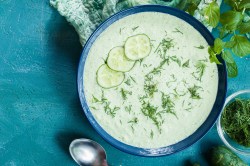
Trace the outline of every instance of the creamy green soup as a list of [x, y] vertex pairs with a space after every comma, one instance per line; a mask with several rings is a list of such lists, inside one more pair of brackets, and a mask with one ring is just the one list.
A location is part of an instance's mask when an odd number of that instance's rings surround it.
[[[97, 121], [105, 131], [118, 140], [124, 143], [138, 147], [149, 148], [156, 148], [170, 145], [178, 142], [189, 136], [196, 131], [207, 118], [214, 104], [217, 92], [218, 82], [218, 73], [216, 64], [209, 62], [209, 55], [207, 51], [208, 44], [201, 34], [190, 25], [184, 21], [171, 15], [154, 12], [144, 12], [128, 16], [117, 21], [107, 28], [96, 40], [91, 47], [84, 70], [84, 90], [89, 108]], [[115, 47], [119, 46], [123, 46], [127, 38], [138, 34], [145, 34], [150, 38], [151, 48], [150, 54], [145, 58], [136, 61], [134, 67], [129, 71], [125, 73], [124, 81], [119, 85], [112, 88], [106, 89], [99, 86], [96, 80], [96, 73], [99, 67], [104, 64], [110, 50]]]

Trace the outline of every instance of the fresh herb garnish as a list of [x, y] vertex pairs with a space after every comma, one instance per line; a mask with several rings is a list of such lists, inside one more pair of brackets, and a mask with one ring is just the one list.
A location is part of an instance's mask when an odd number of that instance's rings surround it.
[[173, 32], [181, 33], [182, 34], [184, 33], [179, 30], [180, 29], [175, 28], [175, 32], [174, 30]]
[[131, 80], [135, 83], [136, 83], [135, 79], [131, 76], [130, 75]]
[[186, 68], [184, 67], [189, 68], [189, 62], [190, 60], [189, 59], [181, 65], [183, 66], [181, 67]]
[[169, 84], [177, 81], [177, 79], [174, 74], [169, 75], [171, 76], [172, 80], [167, 82], [166, 81], [166, 86], [169, 86]]
[[203, 60], [200, 60], [195, 64], [196, 70], [197, 71], [191, 74], [199, 81], [201, 81], [202, 78], [204, 74], [206, 67], [207, 67]]
[[132, 31], [134, 31], [138, 28], [140, 27], [138, 26], [134, 27], [133, 26]]
[[208, 52], [210, 56], [210, 62], [214, 62], [217, 64], [221, 64], [218, 58], [220, 55], [226, 63], [228, 76], [231, 77], [236, 77], [238, 74], [238, 68], [236, 63], [232, 55], [232, 53], [238, 57], [242, 57], [246, 56], [250, 54], [250, 43], [249, 39], [244, 35], [250, 32], [250, 21], [246, 21], [245, 16], [245, 12], [250, 9], [249, 2], [237, 0], [237, 1], [228, 0], [224, 2], [231, 6], [231, 9], [221, 14], [220, 15], [220, 10], [218, 5], [216, 1], [212, 1], [204, 10], [202, 13], [208, 24], [215, 28], [218, 24], [218, 28], [220, 33], [219, 37], [214, 41], [214, 45], [208, 48]]
[[150, 104], [150, 102], [147, 102], [143, 101], [141, 110], [143, 114], [153, 121], [153, 122], [156, 126], [160, 133], [161, 133], [161, 129], [160, 126], [162, 125], [162, 121], [160, 121], [159, 116], [160, 118], [159, 114], [160, 115], [158, 111], [157, 112], [158, 108], [159, 107], [156, 107]]
[[202, 87], [194, 85], [193, 87], [188, 88], [188, 90], [190, 94], [192, 99], [201, 99], [201, 98], [198, 92], [199, 89], [202, 89]]
[[132, 105], [128, 105], [130, 106], [125, 106], [125, 111], [129, 113], [129, 115], [132, 109]]
[[124, 83], [128, 85], [129, 87], [131, 85], [131, 81], [130, 78], [127, 78], [127, 79]]
[[135, 124], [139, 123], [138, 122], [138, 118], [134, 117], [136, 118], [131, 119], [133, 120], [128, 121], [128, 123]]
[[170, 59], [174, 62], [176, 62], [180, 67], [181, 65], [181, 60], [176, 56], [171, 56]]
[[150, 138], [153, 139], [154, 135], [153, 131], [151, 130], [150, 134]]
[[105, 102], [104, 105], [104, 110], [107, 115], [111, 115], [113, 119], [115, 117], [116, 111], [120, 109], [120, 107], [114, 106], [113, 109], [110, 105], [110, 102]]
[[223, 111], [221, 119], [221, 122], [223, 130], [227, 133], [230, 138], [242, 145], [246, 147], [250, 147], [250, 99], [246, 99], [236, 98], [234, 101], [227, 105]]
[[168, 59], [163, 59], [157, 67], [153, 68], [154, 69], [147, 74], [147, 75], [154, 74], [155, 75], [156, 74], [160, 74], [162, 69], [163, 69], [163, 66], [167, 63], [168, 65], [169, 61]]
[[202, 45], [198, 46], [194, 46], [195, 48], [199, 49], [203, 49], [206, 48]]
[[120, 93], [121, 91], [121, 95], [124, 101], [125, 100], [127, 99], [127, 95], [132, 95], [132, 91], [128, 91], [122, 88], [121, 87]]
[[167, 38], [163, 38], [161, 42], [159, 44], [154, 52], [155, 53], [157, 53], [162, 59], [166, 59], [166, 54], [167, 50], [168, 50], [173, 47], [174, 47], [173, 39]]
[[164, 112], [169, 113], [170, 113], [176, 116], [175, 112], [174, 111], [175, 104], [174, 103], [171, 99], [169, 95], [165, 94], [162, 92], [161, 92], [162, 94], [161, 99], [162, 103], [161, 107], [162, 106]]
[[145, 77], [144, 86], [144, 90], [147, 95], [148, 93], [148, 96], [153, 97], [154, 93], [158, 91], [157, 89], [157, 85], [153, 80], [152, 81], [153, 77], [152, 75], [146, 75]]

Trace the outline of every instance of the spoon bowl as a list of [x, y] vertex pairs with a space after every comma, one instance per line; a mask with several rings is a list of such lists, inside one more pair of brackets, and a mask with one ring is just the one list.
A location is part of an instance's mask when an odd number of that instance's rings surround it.
[[106, 153], [103, 147], [99, 144], [94, 141], [87, 139], [77, 139], [72, 141], [69, 147], [69, 150], [72, 157], [80, 166], [107, 166], [106, 159]]

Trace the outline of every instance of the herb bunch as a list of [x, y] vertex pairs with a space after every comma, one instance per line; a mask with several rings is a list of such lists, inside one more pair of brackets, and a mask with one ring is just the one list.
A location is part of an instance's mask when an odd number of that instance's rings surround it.
[[240, 144], [247, 147], [250, 147], [250, 99], [244, 99], [236, 98], [235, 101], [234, 101], [226, 106], [222, 114], [221, 120], [222, 126], [222, 127], [227, 134], [228, 134], [230, 138], [234, 140]]
[[208, 48], [208, 52], [210, 56], [210, 62], [214, 62], [217, 64], [221, 64], [218, 58], [220, 55], [224, 60], [227, 67], [228, 77], [236, 77], [238, 74], [238, 68], [236, 63], [234, 59], [234, 55], [238, 57], [242, 57], [246, 56], [250, 54], [250, 42], [248, 38], [247, 38], [245, 34], [250, 32], [250, 20], [246, 21], [244, 18], [246, 14], [245, 12], [250, 10], [250, 0], [225, 0], [224, 2], [230, 6], [232, 9], [221, 14], [220, 9], [216, 1], [214, 0], [210, 3], [200, 12], [204, 17], [207, 23], [214, 28], [216, 27], [219, 31], [219, 37], [215, 39], [214, 44]]

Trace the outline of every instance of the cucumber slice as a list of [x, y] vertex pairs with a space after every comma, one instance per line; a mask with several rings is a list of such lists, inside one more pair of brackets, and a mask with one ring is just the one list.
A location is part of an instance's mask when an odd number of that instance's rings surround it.
[[143, 58], [149, 55], [149, 54], [151, 50], [150, 38], [147, 35], [143, 34], [137, 34], [139, 35], [132, 36], [127, 39], [125, 43], [125, 54], [128, 59], [133, 60], [138, 60]]
[[118, 72], [111, 69], [105, 64], [104, 64], [102, 65], [101, 65], [97, 71], [97, 82], [101, 87], [106, 88], [110, 88], [115, 87], [121, 84], [125, 78], [125, 74], [122, 72]]
[[120, 47], [115, 47], [110, 50], [107, 61], [107, 65], [113, 70], [117, 71], [126, 72], [132, 69], [135, 63], [135, 61], [132, 61], [128, 59], [125, 55], [124, 48], [119, 46]]

